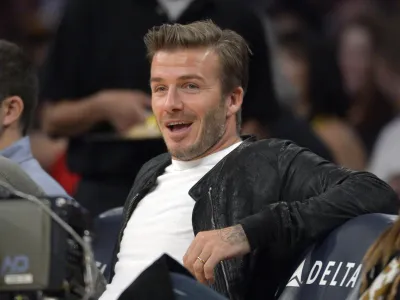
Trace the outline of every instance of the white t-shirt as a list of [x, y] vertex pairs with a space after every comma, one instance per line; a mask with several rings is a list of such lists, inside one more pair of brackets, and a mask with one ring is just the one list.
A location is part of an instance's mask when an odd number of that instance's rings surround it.
[[149, 266], [163, 254], [166, 253], [182, 264], [182, 259], [194, 237], [192, 225], [192, 213], [195, 202], [188, 194], [189, 190], [223, 158], [242, 143], [240, 142], [225, 149], [198, 160], [185, 162], [173, 160], [162, 175], [157, 178], [157, 185], [154, 190], [145, 196], [138, 204], [126, 226], [120, 246], [120, 250], [115, 268], [115, 276], [99, 300], [116, 300], [129, 285]]
[[375, 144], [370, 163], [369, 171], [373, 173], [380, 178], [385, 181], [389, 181], [393, 176], [400, 175], [400, 116], [390, 122], [382, 131], [379, 136]]

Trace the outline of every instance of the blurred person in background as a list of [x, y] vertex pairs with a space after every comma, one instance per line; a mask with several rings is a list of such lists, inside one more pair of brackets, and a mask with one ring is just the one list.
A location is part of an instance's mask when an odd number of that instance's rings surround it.
[[[65, 0], [4, 0], [0, 2], [0, 38], [14, 42], [21, 47], [26, 55], [33, 63], [35, 67], [39, 70], [46, 55], [48, 45], [51, 39]], [[78, 178], [67, 169], [65, 161], [65, 153], [67, 146], [67, 139], [55, 139], [51, 138], [40, 129], [40, 100], [28, 134], [29, 136], [31, 147], [33, 157], [40, 163], [41, 167], [53, 177], [70, 195], [73, 194]]]
[[223, 28], [229, 28], [238, 32], [247, 40], [253, 53], [250, 65], [250, 81], [243, 110], [243, 133], [251, 133], [264, 138], [267, 134], [266, 124], [279, 116], [279, 107], [275, 97], [271, 78], [269, 56], [263, 25], [250, 8], [240, 1], [192, 0], [173, 1], [165, 0], [125, 0], [111, 1], [71, 0], [66, 4], [66, 9], [46, 63], [42, 94], [47, 103], [44, 109], [43, 126], [47, 133], [53, 136], [64, 136], [70, 138], [67, 159], [69, 168], [82, 177], [77, 189], [76, 198], [94, 214], [100, 213], [110, 208], [122, 205], [129, 192], [134, 178], [141, 165], [150, 158], [166, 150], [162, 138], [142, 140], [126, 138], [132, 128], [143, 123], [150, 113], [149, 82], [149, 70], [142, 38], [150, 27], [167, 22], [187, 23], [201, 19], [210, 19]]
[[326, 17], [326, 33], [333, 36], [337, 35], [337, 34], [344, 25], [361, 16], [373, 14], [379, 10], [380, 6], [384, 4], [383, 2], [387, 3], [392, 0], [383, 1], [375, 0], [336, 0], [331, 8], [329, 13]]
[[10, 40], [10, 41], [15, 39], [19, 37], [19, 32], [17, 24], [15, 20], [16, 15], [14, 5], [15, 4], [15, 0], [4, 0], [0, 1], [0, 38]]
[[267, 8], [268, 15], [273, 25], [276, 35], [279, 36], [291, 33], [295, 31], [320, 32], [323, 28], [323, 19], [320, 13], [311, 5], [302, 1], [294, 0], [275, 0]]
[[[324, 142], [320, 139], [307, 121], [300, 118], [293, 113], [291, 106], [295, 93], [294, 89], [285, 77], [282, 71], [279, 61], [279, 49], [277, 46], [277, 32], [294, 30], [291, 26], [287, 27], [280, 22], [282, 18], [289, 17], [293, 12], [293, 16], [298, 22], [293, 27], [299, 28], [300, 24], [305, 25], [307, 19], [298, 12], [286, 2], [275, 2], [266, 5], [266, 12], [263, 19], [264, 21], [268, 44], [270, 49], [271, 63], [273, 77], [274, 89], [276, 93], [276, 99], [279, 103], [280, 107], [280, 112], [278, 117], [273, 120], [269, 121], [267, 125], [269, 136], [278, 138], [291, 140], [302, 146], [310, 149], [315, 153], [328, 160], [333, 161], [332, 154]], [[307, 28], [313, 27], [310, 23]]]
[[382, 90], [385, 94], [392, 102], [396, 109], [397, 115], [391, 122], [384, 127], [376, 142], [370, 161], [369, 170], [376, 175], [387, 182], [394, 183], [399, 181], [394, 179], [400, 175], [400, 38], [400, 15], [397, 13], [386, 17], [382, 25], [382, 30], [380, 33], [380, 42], [377, 46], [378, 61], [377, 64], [377, 79]]
[[37, 103], [38, 91], [38, 81], [36, 71], [33, 64], [18, 46], [4, 40], [0, 40], [0, 96], [1, 100], [0, 115], [0, 155], [1, 155], [19, 164], [22, 169], [50, 196], [68, 196], [63, 188], [52, 178], [44, 171], [38, 162], [32, 155], [31, 151], [30, 140], [27, 134], [33, 119]]
[[356, 130], [363, 141], [368, 155], [370, 154], [377, 137], [383, 126], [389, 122], [394, 116], [394, 108], [392, 104], [383, 94], [377, 84], [375, 78], [376, 69], [375, 66], [375, 48], [380, 43], [379, 38], [379, 20], [370, 16], [360, 16], [344, 25], [339, 33], [338, 40], [338, 57], [345, 87], [350, 99], [350, 108], [348, 114], [348, 121]]
[[[79, 176], [71, 172], [68, 168], [66, 162], [66, 153], [69, 141], [65, 138], [53, 138], [46, 134], [41, 128], [42, 108], [43, 104], [40, 98], [39, 103], [32, 128], [29, 134], [33, 156], [37, 159], [43, 168], [71, 195], [75, 193], [77, 184], [79, 181]], [[37, 0], [35, 9], [31, 11], [29, 15], [24, 18], [23, 26], [24, 36], [23, 46], [28, 56], [31, 57], [38, 70], [41, 70], [47, 54], [49, 46], [54, 36], [55, 31], [60, 20], [66, 0]]]
[[320, 137], [332, 152], [335, 162], [342, 166], [361, 171], [365, 166], [365, 150], [359, 137], [347, 123], [345, 119], [349, 104], [349, 100], [343, 88], [341, 75], [332, 49], [319, 39], [300, 32], [293, 32], [279, 37], [280, 55], [283, 71], [298, 93], [292, 104], [296, 114], [309, 122]]
[[[0, 4], [5, 10], [0, 11], [0, 14], [7, 13], [11, 20], [7, 22], [3, 28], [2, 36], [8, 36], [20, 46], [26, 55], [32, 62], [37, 70], [40, 70], [47, 53], [48, 46], [53, 37], [55, 28], [65, 0], [16, 0], [7, 4], [7, 1]], [[65, 161], [65, 154], [67, 147], [67, 140], [63, 138], [59, 138], [55, 139], [50, 137], [42, 131], [40, 127], [41, 111], [41, 99], [39, 99], [38, 107], [32, 121], [32, 124], [28, 133], [33, 157], [40, 163], [41, 167], [53, 177], [70, 195], [74, 193], [76, 183], [79, 178], [67, 169]]]

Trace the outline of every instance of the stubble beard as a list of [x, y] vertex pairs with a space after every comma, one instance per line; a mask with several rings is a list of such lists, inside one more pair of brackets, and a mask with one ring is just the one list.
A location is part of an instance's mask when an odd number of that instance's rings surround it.
[[207, 152], [221, 140], [225, 133], [226, 129], [226, 115], [224, 107], [225, 103], [221, 101], [219, 106], [211, 111], [204, 117], [203, 121], [203, 125], [197, 139], [194, 144], [189, 146], [185, 148], [180, 148], [173, 150], [169, 149], [171, 156], [179, 160], [184, 161], [188, 161], [193, 160], [201, 156]]

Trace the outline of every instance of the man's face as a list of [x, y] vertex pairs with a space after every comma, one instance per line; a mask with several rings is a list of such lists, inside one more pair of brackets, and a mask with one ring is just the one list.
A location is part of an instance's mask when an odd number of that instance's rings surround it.
[[339, 62], [341, 70], [343, 74], [345, 84], [348, 91], [353, 94], [358, 93], [361, 89], [365, 88], [368, 83], [369, 77], [373, 63], [373, 47], [371, 39], [366, 29], [356, 26], [354, 26], [344, 31], [341, 37], [339, 51]]
[[222, 95], [220, 76], [220, 64], [217, 54], [204, 48], [196, 49], [182, 49], [171, 51], [158, 51], [152, 59], [151, 72], [152, 108], [169, 151], [172, 156], [176, 159], [185, 161], [194, 159], [204, 154], [222, 139], [226, 131], [227, 125], [227, 102]]

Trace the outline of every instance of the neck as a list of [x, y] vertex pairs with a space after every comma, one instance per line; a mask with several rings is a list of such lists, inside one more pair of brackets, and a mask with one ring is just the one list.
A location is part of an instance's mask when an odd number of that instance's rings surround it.
[[[196, 157], [190, 160], [197, 160], [203, 158], [207, 156], [225, 149], [231, 146], [236, 143], [241, 141], [241, 139], [239, 135], [238, 135], [236, 131], [236, 127], [232, 128], [234, 129], [229, 129], [227, 128], [224, 134], [220, 140], [209, 149], [205, 152], [199, 156]], [[174, 160], [180, 160], [174, 157], [173, 157]]]
[[229, 147], [238, 142], [242, 140], [241, 139], [237, 131], [236, 124], [236, 120], [235, 118], [231, 118], [227, 120], [227, 121], [224, 134], [222, 136], [216, 144], [214, 145], [203, 154], [197, 158], [196, 159], [202, 158], [214, 153], [218, 152]]
[[232, 135], [226, 138], [223, 138], [219, 141], [212, 147], [202, 155], [195, 159], [197, 159], [202, 158], [207, 156], [225, 149], [231, 146], [236, 143], [237, 143], [241, 141], [241, 138], [237, 135]]
[[11, 131], [6, 129], [1, 133], [0, 138], [0, 150], [6, 149], [7, 148], [22, 138], [22, 137], [21, 133], [15, 131]]

